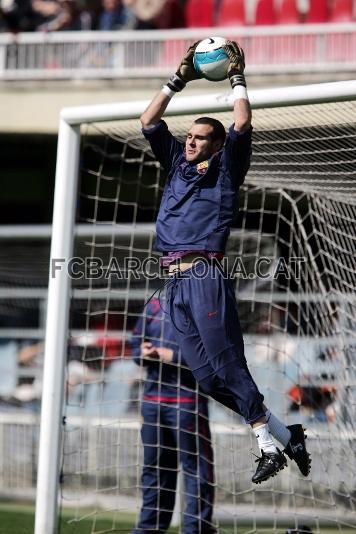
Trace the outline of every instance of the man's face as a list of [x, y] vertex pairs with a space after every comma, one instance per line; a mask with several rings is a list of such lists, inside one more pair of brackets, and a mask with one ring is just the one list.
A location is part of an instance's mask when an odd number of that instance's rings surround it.
[[197, 124], [193, 123], [193, 124], [188, 132], [185, 145], [186, 153], [186, 160], [191, 163], [198, 163], [208, 159], [222, 146], [220, 141], [211, 141], [211, 135], [213, 131], [213, 126], [206, 124]]

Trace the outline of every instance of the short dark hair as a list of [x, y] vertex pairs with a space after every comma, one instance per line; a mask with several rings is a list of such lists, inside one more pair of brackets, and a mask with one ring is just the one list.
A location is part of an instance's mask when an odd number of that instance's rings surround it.
[[198, 118], [193, 122], [196, 124], [203, 124], [210, 125], [213, 129], [212, 133], [210, 135], [212, 141], [221, 140], [222, 145], [222, 147], [224, 143], [226, 138], [226, 132], [224, 127], [222, 123], [218, 120], [210, 117], [204, 117], [206, 116]]

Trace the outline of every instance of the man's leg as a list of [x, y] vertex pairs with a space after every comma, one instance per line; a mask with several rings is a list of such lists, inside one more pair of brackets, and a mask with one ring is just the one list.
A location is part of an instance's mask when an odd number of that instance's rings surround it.
[[[254, 427], [262, 456], [253, 479], [256, 483], [266, 480], [285, 466], [286, 460], [283, 454], [276, 448], [270, 435], [266, 423], [263, 399], [248, 369], [244, 353], [243, 341], [237, 313], [237, 307], [232, 285], [210, 266], [206, 274], [206, 264], [199, 263], [189, 273], [185, 272], [185, 278], [176, 281], [172, 290], [168, 292], [169, 309], [172, 321], [183, 356], [203, 390], [209, 394], [217, 391], [225, 395], [231, 395], [236, 403], [239, 411], [247, 423], [259, 428], [258, 433]], [[268, 451], [262, 453], [264, 447]], [[205, 276], [201, 276], [205, 272]]]
[[253, 423], [264, 417], [263, 398], [256, 385], [248, 369], [244, 353], [243, 340], [237, 313], [237, 308], [232, 288], [222, 276], [212, 271], [212, 266], [205, 277], [200, 278], [206, 267], [206, 263], [198, 263], [194, 269], [184, 273], [186, 277], [175, 282], [174, 290], [168, 292], [169, 309], [173, 326], [183, 355], [198, 382], [208, 394], [216, 390], [227, 398], [232, 397], [236, 403], [239, 411], [247, 423]]
[[166, 408], [156, 403], [143, 402], [142, 413], [144, 420], [141, 430], [141, 436], [144, 449], [144, 464], [142, 474], [142, 505], [138, 524], [131, 534], [162, 534], [169, 528], [174, 508], [178, 463], [177, 453], [175, 440], [172, 440], [171, 431], [162, 421], [162, 411]]

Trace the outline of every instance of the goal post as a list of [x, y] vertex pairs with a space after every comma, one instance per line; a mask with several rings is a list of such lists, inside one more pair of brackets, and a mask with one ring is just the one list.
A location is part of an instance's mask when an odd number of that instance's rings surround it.
[[[81, 125], [117, 122], [137, 119], [147, 106], [149, 101], [134, 102], [66, 108], [62, 111], [60, 119], [55, 188], [46, 329], [41, 423], [38, 468], [35, 534], [56, 534], [57, 529], [60, 469], [64, 410], [65, 370], [68, 352], [71, 282], [66, 270], [60, 267], [73, 256], [73, 250], [76, 224], [75, 217], [78, 200], [78, 182], [81, 146]], [[252, 109], [259, 110], [294, 107], [326, 103], [349, 102], [356, 100], [356, 80], [291, 87], [250, 90], [249, 95]], [[321, 226], [321, 212], [326, 209], [330, 214], [330, 220], [337, 216], [331, 192], [324, 203], [315, 197], [312, 217], [306, 222], [292, 209], [288, 225], [295, 225], [300, 228], [300, 233], [294, 232], [288, 244], [297, 251], [302, 250], [301, 243], [310, 225], [316, 224], [315, 242], [322, 238], [334, 242], [340, 236], [340, 249], [345, 252], [344, 236], [351, 232], [350, 225], [354, 223], [354, 208], [349, 208], [348, 202], [355, 203], [355, 198], [351, 199], [350, 194], [355, 195], [355, 189], [351, 184], [351, 174], [343, 178], [335, 175], [335, 183], [339, 185], [339, 199], [344, 203], [341, 228], [331, 227], [328, 221], [323, 235], [318, 231]], [[180, 95], [172, 100], [165, 113], [166, 117], [183, 117], [195, 114], [217, 114], [231, 111], [233, 104], [233, 93], [185, 97]], [[264, 185], [280, 192], [275, 210], [282, 222], [284, 215], [284, 203], [289, 194], [282, 189], [288, 182], [287, 162], [279, 162], [272, 173], [268, 174], [269, 183]], [[298, 193], [308, 190], [317, 195], [324, 187], [322, 155], [316, 177], [310, 175], [312, 182], [308, 183], [308, 172], [302, 169], [303, 161], [295, 163], [302, 171], [296, 179]], [[264, 179], [263, 170], [274, 164], [273, 154], [261, 155], [256, 163], [256, 172], [250, 187], [260, 187]], [[310, 273], [306, 270], [300, 287], [314, 287], [308, 298], [324, 298], [327, 302], [328, 294], [322, 295], [322, 275], [320, 286], [309, 284]], [[350, 327], [354, 304], [346, 299], [342, 319], [345, 324], [339, 327], [352, 336]], [[246, 202], [246, 209], [263, 211], [262, 197], [266, 194], [261, 190], [253, 201], [247, 195], [242, 195], [242, 202]], [[343, 290], [351, 291], [355, 286], [354, 280], [355, 270], [350, 264]], [[321, 311], [327, 315], [313, 318], [312, 325], [318, 321], [328, 321], [327, 311]], [[301, 306], [297, 309], [296, 314], [311, 313]], [[344, 354], [344, 366], [349, 365], [351, 355]], [[264, 298], [272, 300], [270, 285]], [[300, 195], [293, 199], [293, 203], [304, 202]], [[326, 272], [330, 267], [327, 258], [323, 260]], [[136, 221], [127, 229], [134, 234]], [[300, 321], [292, 313], [289, 320]], [[278, 310], [278, 295], [276, 301], [273, 311]], [[252, 292], [252, 298], [256, 297], [255, 285]], [[338, 266], [334, 271], [344, 275]], [[288, 288], [293, 296], [295, 286]], [[315, 337], [321, 334], [315, 326]], [[314, 260], [314, 252], [309, 250], [310, 256]], [[132, 235], [129, 246], [134, 247]], [[253, 202], [260, 203], [260, 207], [253, 206]], [[302, 116], [298, 127], [303, 126]], [[124, 201], [130, 205], [130, 198]], [[273, 286], [273, 293], [279, 288]], [[246, 293], [252, 288], [245, 287]], [[284, 488], [286, 496], [289, 488]], [[246, 183], [249, 187], [249, 174]], [[293, 182], [289, 188], [293, 191]], [[92, 196], [97, 198], [99, 192]], [[263, 300], [261, 294], [257, 299]], [[334, 298], [338, 298], [335, 290]]]
[[[68, 336], [68, 323], [70, 280], [64, 271], [53, 277], [50, 269], [48, 291], [45, 343], [45, 358], [44, 363], [39, 455], [37, 483], [37, 496], [35, 532], [56, 533], [57, 503], [58, 499], [59, 467], [64, 383]], [[80, 146], [80, 127], [61, 120], [59, 130], [54, 204], [53, 213], [53, 226], [50, 258], [51, 266], [54, 259], [71, 257], [73, 250], [73, 235], [75, 220], [75, 209], [78, 179], [78, 170]]]

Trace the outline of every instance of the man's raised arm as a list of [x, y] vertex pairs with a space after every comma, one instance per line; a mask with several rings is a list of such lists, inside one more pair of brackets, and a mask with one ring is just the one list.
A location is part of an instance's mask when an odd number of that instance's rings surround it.
[[227, 43], [224, 47], [225, 51], [229, 58], [230, 62], [228, 69], [228, 76], [235, 96], [234, 107], [234, 129], [240, 133], [244, 132], [250, 128], [252, 116], [251, 109], [247, 94], [245, 77], [244, 74], [245, 62], [244, 53], [241, 47], [234, 41], [227, 41]]
[[197, 42], [190, 46], [187, 52], [178, 68], [177, 72], [169, 79], [167, 83], [157, 95], [153, 99], [147, 108], [143, 113], [140, 118], [142, 126], [145, 129], [153, 128], [161, 119], [172, 97], [177, 93], [183, 90], [188, 82], [202, 77], [195, 71], [193, 64], [193, 55], [198, 42]]
[[170, 101], [171, 97], [164, 93], [162, 88], [162, 91], [155, 96], [152, 100], [149, 105], [140, 117], [142, 128], [149, 129], [156, 125], [161, 119]]

